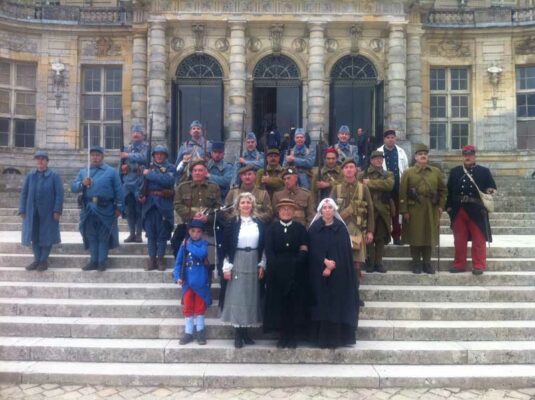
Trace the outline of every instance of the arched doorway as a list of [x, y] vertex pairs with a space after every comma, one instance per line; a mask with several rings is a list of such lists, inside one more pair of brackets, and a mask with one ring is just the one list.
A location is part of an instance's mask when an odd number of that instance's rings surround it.
[[300, 126], [302, 119], [302, 100], [301, 81], [298, 67], [289, 57], [282, 55], [269, 55], [260, 60], [253, 70], [253, 129], [259, 139], [260, 144], [265, 133], [271, 130], [277, 130], [282, 134], [289, 132], [291, 128]]
[[329, 136], [331, 143], [337, 142], [336, 134], [340, 125], [348, 125], [353, 135], [360, 126], [374, 138], [377, 132], [383, 132], [383, 83], [378, 81], [378, 74], [370, 60], [360, 55], [347, 55], [338, 60], [331, 70], [330, 101], [330, 121]]
[[192, 120], [199, 120], [205, 128], [205, 134], [211, 140], [223, 140], [223, 72], [222, 68], [215, 58], [205, 54], [194, 54], [183, 60], [177, 68], [175, 79], [173, 83], [173, 99], [172, 104], [173, 112], [172, 139], [173, 149], [177, 149], [179, 144], [189, 137], [189, 127]]

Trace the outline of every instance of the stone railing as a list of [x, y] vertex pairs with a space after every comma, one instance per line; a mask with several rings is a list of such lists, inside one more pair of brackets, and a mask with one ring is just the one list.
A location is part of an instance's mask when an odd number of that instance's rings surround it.
[[427, 18], [426, 25], [434, 27], [463, 28], [471, 27], [480, 28], [505, 26], [526, 25], [535, 24], [535, 7], [525, 8], [493, 7], [474, 9], [463, 8], [455, 9], [434, 9], [429, 12]]
[[4, 0], [0, 0], [0, 16], [33, 22], [44, 22], [65, 23], [87, 25], [95, 24], [96, 25], [123, 25], [130, 24], [132, 19], [131, 12], [124, 7], [104, 7], [100, 8], [94, 7], [63, 6], [41, 5], [33, 6], [14, 1]]

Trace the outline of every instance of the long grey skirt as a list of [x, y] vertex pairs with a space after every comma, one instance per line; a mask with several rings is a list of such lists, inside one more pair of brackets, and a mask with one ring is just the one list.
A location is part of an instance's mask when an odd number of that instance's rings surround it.
[[260, 299], [260, 290], [258, 276], [258, 252], [255, 250], [247, 252], [242, 250], [236, 250], [233, 264], [232, 277], [227, 283], [225, 296], [224, 307], [221, 316], [222, 321], [233, 325], [234, 326], [245, 327], [260, 326], [262, 322], [262, 317]]

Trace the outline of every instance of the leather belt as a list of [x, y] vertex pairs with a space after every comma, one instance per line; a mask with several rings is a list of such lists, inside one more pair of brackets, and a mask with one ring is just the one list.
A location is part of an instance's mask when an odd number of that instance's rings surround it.
[[457, 202], [464, 203], [474, 203], [479, 204], [481, 203], [480, 199], [473, 197], [465, 195], [461, 196], [454, 196], [454, 200]]
[[164, 198], [170, 198], [174, 197], [174, 191], [169, 189], [169, 190], [155, 191], [151, 191], [150, 190], [149, 195], [151, 195]]
[[244, 248], [236, 248], [236, 250], [242, 250], [240, 251], [250, 252], [254, 250], [257, 250], [257, 248], [246, 247]]

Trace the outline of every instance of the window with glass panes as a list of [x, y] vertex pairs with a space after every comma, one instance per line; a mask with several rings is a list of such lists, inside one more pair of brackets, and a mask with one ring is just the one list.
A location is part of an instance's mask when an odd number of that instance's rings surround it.
[[468, 144], [471, 124], [470, 115], [470, 83], [469, 68], [432, 68], [430, 71], [430, 148], [438, 150], [448, 150], [461, 149], [464, 145]]
[[122, 66], [87, 66], [83, 68], [82, 78], [81, 121], [81, 148], [87, 148], [88, 140], [89, 135], [91, 145], [99, 145], [109, 149], [118, 149], [120, 146], [122, 107]]
[[35, 127], [36, 105], [36, 76], [37, 68], [35, 64], [19, 63], [6, 60], [0, 60], [0, 146], [31, 147], [35, 147]]
[[523, 66], [516, 68], [516, 90], [517, 112], [517, 147], [520, 149], [535, 149], [535, 66]]

